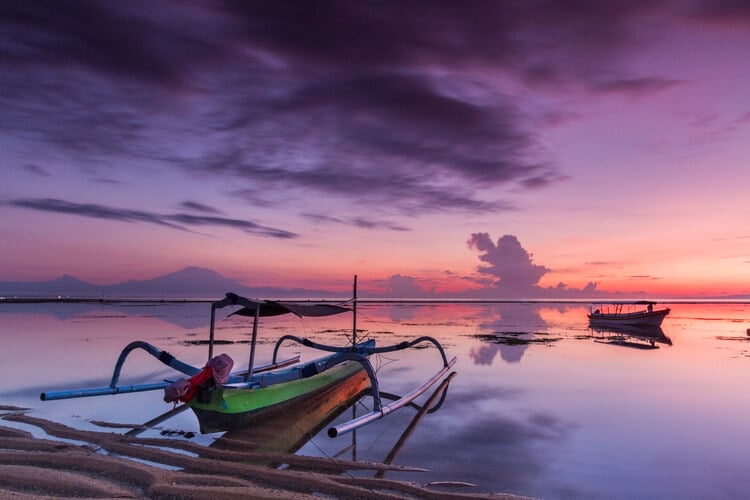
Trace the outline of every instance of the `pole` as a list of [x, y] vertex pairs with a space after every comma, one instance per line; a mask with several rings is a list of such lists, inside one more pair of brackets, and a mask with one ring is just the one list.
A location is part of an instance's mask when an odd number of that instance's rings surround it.
[[354, 275], [353, 288], [353, 320], [352, 343], [352, 350], [356, 350], [357, 338], [357, 275]]
[[208, 358], [209, 361], [212, 357], [213, 351], [214, 338], [214, 334], [215, 316], [216, 305], [212, 304], [211, 310], [210, 325], [209, 339]]
[[258, 327], [260, 307], [261, 307], [260, 301], [257, 301], [255, 312], [252, 337], [251, 344], [250, 357], [249, 361], [248, 370], [245, 376], [245, 381], [247, 382], [252, 378], [254, 361], [256, 344]]

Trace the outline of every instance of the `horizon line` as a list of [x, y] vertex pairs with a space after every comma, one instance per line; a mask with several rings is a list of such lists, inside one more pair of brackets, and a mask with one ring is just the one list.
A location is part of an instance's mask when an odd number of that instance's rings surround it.
[[[262, 300], [294, 302], [316, 302], [323, 303], [350, 302], [377, 304], [528, 304], [558, 304], [633, 303], [645, 300], [641, 298], [626, 299], [616, 298], [609, 300], [601, 297], [583, 298], [431, 298], [407, 298], [385, 297], [357, 298], [347, 297], [335, 298], [279, 298]], [[208, 303], [217, 302], [215, 298], [174, 297], [170, 298], [146, 297], [115, 297], [105, 298], [60, 296], [16, 297], [0, 297], [0, 304], [64, 303], [68, 304], [85, 303], [115, 304], [120, 303], [161, 303], [165, 304]], [[750, 304], [750, 298], [730, 298], [714, 297], [706, 298], [685, 297], [681, 298], [661, 298], [649, 301], [662, 304]]]

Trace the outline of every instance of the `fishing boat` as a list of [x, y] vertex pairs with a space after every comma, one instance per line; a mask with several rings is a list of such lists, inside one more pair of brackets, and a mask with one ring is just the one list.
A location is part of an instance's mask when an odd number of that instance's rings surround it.
[[[373, 339], [357, 342], [356, 312], [357, 308], [356, 277], [353, 298], [343, 304], [287, 302], [249, 299], [229, 292], [223, 299], [212, 303], [208, 344], [208, 361], [204, 367], [193, 366], [144, 341], [136, 341], [127, 345], [118, 357], [109, 386], [72, 390], [45, 392], [39, 396], [44, 401], [158, 390], [165, 390], [165, 402], [185, 402], [196, 414], [202, 434], [243, 428], [277, 417], [305, 400], [319, 397], [343, 382], [353, 378], [368, 386], [373, 402], [370, 412], [327, 430], [330, 437], [349, 432], [381, 418], [410, 403], [442, 378], [456, 362], [456, 357], [448, 360], [441, 344], [432, 337], [424, 336], [392, 345], [378, 347]], [[276, 342], [271, 363], [255, 366], [255, 354], [258, 337], [259, 318], [291, 314], [301, 317], [322, 317], [347, 312], [353, 313], [352, 342], [342, 346], [326, 345], [293, 335], [283, 335]], [[424, 343], [433, 344], [442, 359], [442, 367], [427, 381], [399, 399], [384, 405], [375, 371], [369, 359], [371, 355], [408, 349]], [[231, 306], [240, 307], [230, 314], [253, 317], [248, 368], [232, 372], [234, 361], [226, 354], [214, 355], [216, 310]], [[129, 354], [136, 349], [141, 349], [188, 378], [171, 379], [136, 385], [118, 385], [121, 370]], [[279, 360], [280, 347], [289, 340], [327, 354], [317, 359], [301, 364], [299, 355]]]
[[635, 302], [618, 302], [597, 304], [596, 309], [592, 307], [588, 316], [590, 325], [599, 326], [616, 326], [620, 325], [639, 326], [660, 326], [663, 320], [670, 312], [669, 308], [654, 310], [656, 303], [651, 301], [637, 301]]

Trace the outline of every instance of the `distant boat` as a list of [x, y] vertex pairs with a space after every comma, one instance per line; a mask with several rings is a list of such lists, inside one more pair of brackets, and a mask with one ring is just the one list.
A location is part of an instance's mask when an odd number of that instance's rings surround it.
[[[633, 326], [660, 326], [663, 320], [670, 312], [669, 308], [654, 310], [656, 303], [651, 301], [636, 301], [638, 302], [616, 303], [612, 303], [602, 304], [588, 314], [590, 325], [595, 326], [620, 326], [624, 325]], [[641, 308], [638, 306], [646, 306]]]

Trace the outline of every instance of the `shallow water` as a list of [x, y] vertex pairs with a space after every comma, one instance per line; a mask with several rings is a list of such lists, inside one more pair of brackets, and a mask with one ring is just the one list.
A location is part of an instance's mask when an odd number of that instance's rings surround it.
[[[749, 485], [745, 474], [750, 438], [750, 392], [745, 388], [750, 370], [750, 304], [674, 304], [663, 325], [664, 338], [652, 345], [639, 339], [618, 339], [611, 333], [588, 330], [585, 306], [574, 304], [521, 304], [360, 304], [358, 312], [359, 337], [373, 337], [382, 345], [426, 334], [437, 338], [458, 361], [442, 407], [422, 417], [394, 458], [394, 463], [430, 469], [427, 473], [387, 473], [387, 477], [420, 482], [463, 481], [477, 485], [477, 489], [457, 491], [506, 492], [548, 498], [721, 498], [745, 496]], [[96, 421], [138, 425], [170, 409], [160, 391], [83, 399], [40, 402], [39, 392], [108, 385], [119, 350], [132, 340], [145, 340], [185, 361], [201, 366], [206, 361], [207, 348], [196, 341], [207, 337], [210, 306], [206, 304], [49, 304], [0, 304], [0, 404], [31, 408], [30, 414], [83, 429], [122, 432], [128, 429], [101, 429]], [[323, 430], [300, 447], [300, 454], [332, 456], [383, 462], [417, 415], [414, 408], [405, 408], [357, 432], [354, 449], [351, 434], [330, 440]], [[326, 343], [345, 343], [352, 330], [349, 316], [314, 319], [276, 317], [262, 319], [257, 360], [268, 360], [276, 338], [288, 332]], [[434, 348], [375, 356], [382, 391], [400, 394], [408, 392], [440, 368], [440, 356]], [[247, 318], [220, 315], [216, 338], [234, 342], [217, 346], [216, 353], [228, 352], [239, 366], [247, 365], [249, 329]], [[140, 383], [172, 377], [175, 373], [138, 350], [125, 363], [120, 383]], [[220, 435], [199, 435], [196, 417], [187, 410], [143, 433], [155, 437], [166, 431], [209, 446]], [[282, 354], [301, 353], [306, 360], [315, 356], [308, 350], [292, 343], [283, 346]], [[352, 416], [349, 409], [335, 421], [341, 422]]]

